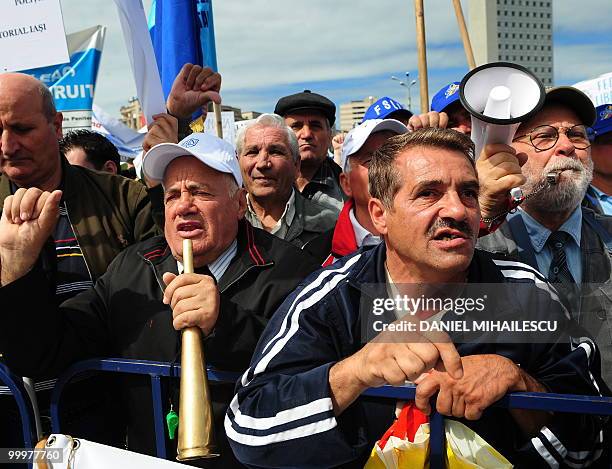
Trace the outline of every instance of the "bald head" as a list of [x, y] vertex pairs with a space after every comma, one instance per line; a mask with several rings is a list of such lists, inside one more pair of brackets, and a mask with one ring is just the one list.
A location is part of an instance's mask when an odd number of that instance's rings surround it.
[[43, 190], [55, 190], [61, 181], [61, 164], [58, 141], [62, 134], [62, 114], [56, 112], [51, 93], [40, 81], [28, 75], [17, 73], [0, 74], [0, 170], [19, 187], [37, 187]]
[[53, 97], [48, 87], [35, 78], [29, 75], [21, 73], [6, 73], [0, 75], [0, 93], [5, 93], [13, 96], [17, 99], [24, 95], [40, 97], [39, 103], [40, 107], [31, 111], [40, 111], [49, 121], [54, 119], [57, 112], [54, 104]]

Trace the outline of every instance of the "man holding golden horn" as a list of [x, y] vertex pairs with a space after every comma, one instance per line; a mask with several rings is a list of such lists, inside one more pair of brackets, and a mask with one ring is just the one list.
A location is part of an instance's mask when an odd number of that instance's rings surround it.
[[[162, 182], [164, 188], [165, 234], [125, 249], [94, 286], [55, 309], [50, 281], [41, 265], [36, 263], [37, 255], [49, 237], [59, 210], [60, 191], [46, 192], [30, 188], [19, 198], [7, 197], [0, 223], [0, 304], [14, 306], [4, 311], [19, 311], [20, 315], [0, 314], [0, 341], [6, 362], [16, 372], [41, 379], [59, 372], [76, 361], [94, 357], [118, 357], [173, 362], [179, 357], [179, 330], [194, 326], [202, 330], [206, 363], [219, 369], [239, 371], [246, 369], [259, 336], [272, 313], [305, 276], [318, 266], [296, 247], [252, 226], [243, 220], [246, 204], [240, 171], [233, 146], [208, 134], [192, 134], [178, 144], [166, 143], [154, 146], [144, 158], [144, 172], [149, 179]], [[124, 379], [125, 413], [117, 431], [125, 423], [129, 449], [154, 455], [155, 445], [152, 406], [147, 377], [128, 376]], [[233, 384], [211, 383], [214, 424], [220, 458], [197, 462], [204, 467], [234, 467], [238, 465], [226, 441], [222, 423], [223, 415], [233, 393]], [[192, 240], [194, 273], [183, 273], [183, 238]], [[172, 406], [178, 413], [178, 384], [166, 388], [164, 414]], [[175, 440], [167, 440], [168, 455], [175, 455]]]

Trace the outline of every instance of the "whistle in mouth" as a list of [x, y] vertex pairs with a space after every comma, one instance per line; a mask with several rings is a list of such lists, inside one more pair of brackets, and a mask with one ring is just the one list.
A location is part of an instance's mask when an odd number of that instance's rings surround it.
[[560, 173], [558, 172], [551, 172], [546, 175], [546, 179], [549, 185], [556, 185], [558, 182], [560, 175]]

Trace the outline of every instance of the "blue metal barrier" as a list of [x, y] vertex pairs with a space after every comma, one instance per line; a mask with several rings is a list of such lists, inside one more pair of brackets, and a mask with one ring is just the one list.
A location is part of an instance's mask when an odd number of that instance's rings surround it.
[[22, 425], [22, 431], [24, 442], [24, 447], [32, 448], [35, 440], [35, 433], [34, 416], [29, 397], [23, 383], [23, 379], [10, 371], [4, 364], [0, 363], [0, 382], [7, 386], [16, 402], [20, 416]]
[[[505, 396], [492, 406], [512, 409], [523, 409], [599, 415], [612, 415], [612, 398], [577, 395], [546, 393], [524, 392], [526, 393], [512, 393]], [[433, 402], [430, 418], [430, 469], [443, 469], [445, 465], [445, 439], [444, 416], [435, 411], [435, 402]], [[367, 390], [364, 394], [369, 396], [409, 400], [414, 399], [416, 388], [412, 386], [399, 387], [383, 386], [383, 387]]]
[[[51, 400], [52, 431], [59, 433], [59, 401], [63, 388], [74, 376], [87, 371], [118, 372], [131, 374], [150, 375], [154, 410], [157, 456], [166, 459], [165, 436], [161, 390], [161, 377], [180, 377], [180, 365], [140, 360], [112, 359], [88, 360], [75, 364], [63, 373], [55, 386]], [[600, 415], [612, 415], [612, 398], [543, 393], [511, 393], [493, 405], [505, 408], [514, 408]], [[445, 441], [444, 416], [434, 410], [430, 418], [430, 469], [443, 469], [445, 460]], [[364, 394], [370, 396], [406, 400], [414, 399], [416, 387], [412, 386], [395, 387], [385, 386], [367, 390]], [[209, 381], [226, 382], [234, 382], [240, 377], [238, 373], [225, 372], [208, 369]]]
[[[11, 372], [9, 368], [0, 362], [0, 382], [8, 387], [12, 395], [16, 402], [21, 422], [23, 439], [25, 448], [33, 448], [37, 442], [37, 438], [35, 434], [34, 413], [30, 399], [23, 383], [23, 379]], [[28, 463], [28, 467], [32, 468], [32, 463]]]
[[[77, 375], [88, 371], [115, 372], [130, 374], [149, 375], [151, 380], [151, 388], [153, 403], [157, 456], [166, 459], [165, 436], [161, 382], [161, 377], [180, 377], [180, 364], [163, 363], [144, 360], [110, 359], [93, 359], [79, 362], [69, 367], [57, 381], [52, 393], [50, 407], [53, 433], [60, 433], [59, 400], [65, 385]], [[240, 374], [209, 369], [208, 374], [209, 381], [226, 382], [235, 382]]]

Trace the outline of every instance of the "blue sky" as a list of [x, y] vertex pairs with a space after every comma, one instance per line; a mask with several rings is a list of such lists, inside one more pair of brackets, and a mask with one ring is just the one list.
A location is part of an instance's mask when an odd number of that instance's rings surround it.
[[[337, 104], [367, 97], [388, 95], [406, 103], [406, 89], [390, 79], [391, 74], [404, 78], [406, 70], [418, 80], [414, 12], [414, 2], [410, 0], [380, 0], [367, 2], [360, 0], [311, 0], [304, 2], [289, 0], [215, 0], [214, 5], [218, 65], [223, 77], [222, 95], [224, 103], [247, 110], [272, 111], [278, 97], [308, 88], [327, 96]], [[568, 0], [554, 0], [553, 23], [555, 85], [570, 84], [612, 71], [612, 43], [610, 36], [612, 21], [612, 0], [584, 0], [579, 3]], [[110, 114], [118, 115], [119, 107], [136, 93], [114, 4], [109, 0], [61, 0], [67, 33], [100, 24], [108, 26], [95, 102]], [[430, 97], [446, 83], [459, 79], [468, 70], [450, 0], [425, 0], [425, 7]], [[418, 84], [412, 87], [413, 110], [419, 106]], [[468, 0], [463, 0], [464, 13], [468, 18]], [[147, 9], [151, 0], [144, 0]]]

